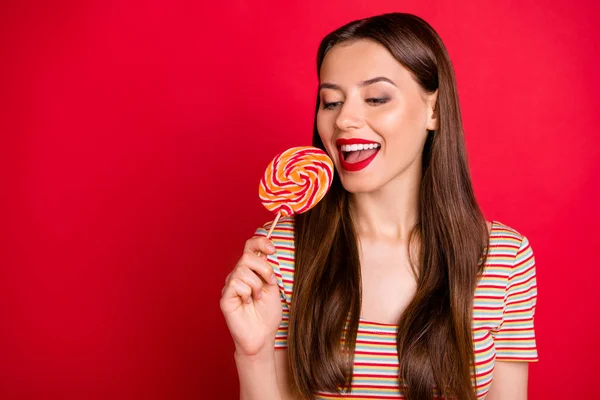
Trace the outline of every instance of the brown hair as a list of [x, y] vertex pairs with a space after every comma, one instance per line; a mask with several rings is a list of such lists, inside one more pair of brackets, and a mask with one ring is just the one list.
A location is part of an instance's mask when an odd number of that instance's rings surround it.
[[[418, 250], [410, 258], [417, 280], [416, 294], [398, 321], [397, 347], [399, 358], [399, 377], [408, 400], [433, 399], [434, 387], [447, 398], [476, 399], [470, 373], [474, 373], [474, 352], [472, 338], [472, 305], [478, 277], [485, 262], [489, 238], [487, 226], [474, 194], [468, 168], [456, 84], [449, 56], [440, 38], [429, 24], [417, 16], [401, 13], [390, 13], [351, 22], [328, 34], [322, 41], [318, 50], [317, 69], [319, 73], [324, 57], [333, 46], [361, 39], [373, 40], [385, 46], [401, 65], [409, 70], [418, 84], [429, 94], [439, 88], [436, 109], [439, 125], [437, 131], [429, 131], [423, 151], [418, 222], [411, 232], [409, 243], [418, 238]], [[349, 390], [353, 376], [353, 357], [361, 309], [361, 280], [357, 236], [350, 213], [349, 196], [336, 175], [328, 194], [314, 209], [295, 217], [295, 279], [289, 326], [288, 342], [290, 367], [296, 389], [304, 396], [311, 398], [314, 391], [325, 390], [339, 393], [339, 388]], [[315, 114], [313, 145], [325, 150], [318, 133]], [[317, 94], [317, 112], [321, 103]]]

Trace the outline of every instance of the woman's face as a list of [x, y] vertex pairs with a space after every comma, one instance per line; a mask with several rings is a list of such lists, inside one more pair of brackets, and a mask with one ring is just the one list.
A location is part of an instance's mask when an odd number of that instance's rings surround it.
[[408, 71], [379, 43], [369, 40], [361, 40], [348, 44], [335, 45], [324, 58], [320, 72], [320, 105], [317, 114], [317, 129], [326, 149], [334, 162], [344, 188], [353, 193], [375, 191], [409, 170], [420, 173], [421, 156], [428, 130], [437, 129], [437, 121], [433, 112], [438, 91], [431, 94], [424, 92]]

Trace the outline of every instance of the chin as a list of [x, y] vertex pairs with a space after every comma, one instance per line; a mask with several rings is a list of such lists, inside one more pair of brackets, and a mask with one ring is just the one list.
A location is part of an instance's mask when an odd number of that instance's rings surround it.
[[372, 192], [378, 189], [379, 187], [376, 182], [367, 178], [351, 178], [347, 179], [342, 179], [341, 182], [344, 189], [348, 192], [353, 194], [362, 193]]

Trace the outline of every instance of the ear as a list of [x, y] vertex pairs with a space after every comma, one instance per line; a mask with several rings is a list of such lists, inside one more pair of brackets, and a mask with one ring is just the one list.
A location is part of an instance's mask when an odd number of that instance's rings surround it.
[[438, 114], [439, 116], [437, 105], [437, 100], [439, 88], [435, 90], [435, 91], [427, 96], [427, 107], [428, 117], [426, 127], [427, 130], [437, 130], [439, 126], [439, 121]]

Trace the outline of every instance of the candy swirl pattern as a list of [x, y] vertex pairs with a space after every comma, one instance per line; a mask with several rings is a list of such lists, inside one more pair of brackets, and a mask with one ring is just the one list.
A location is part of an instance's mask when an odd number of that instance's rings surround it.
[[276, 156], [267, 167], [259, 185], [259, 196], [262, 203], [268, 210], [278, 214], [282, 217], [306, 212], [317, 204], [324, 196], [331, 186], [334, 172], [333, 162], [325, 152], [315, 147], [309, 146], [291, 148]]

